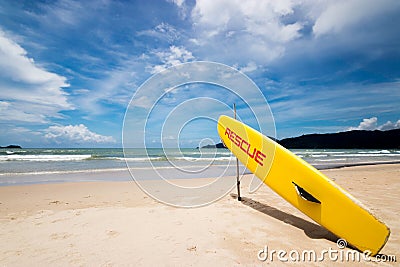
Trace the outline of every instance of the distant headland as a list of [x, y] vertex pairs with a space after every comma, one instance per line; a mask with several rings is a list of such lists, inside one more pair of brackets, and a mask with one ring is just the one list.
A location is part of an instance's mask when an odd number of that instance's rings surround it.
[[[290, 149], [400, 149], [400, 129], [396, 129], [385, 131], [376, 130], [372, 131], [362, 130], [356, 130], [343, 132], [322, 134], [308, 134], [296, 137], [286, 138], [276, 141], [283, 146]], [[208, 145], [200, 148], [226, 148], [222, 142], [215, 145]]]
[[18, 145], [10, 145], [3, 147], [4, 146], [0, 146], [0, 148], [13, 149], [21, 149], [22, 147]]
[[283, 139], [278, 142], [286, 148], [299, 149], [400, 149], [400, 129], [395, 129], [393, 130], [384, 131], [376, 130], [372, 131], [362, 130], [356, 130], [336, 133], [318, 134], [309, 134], [296, 137]]

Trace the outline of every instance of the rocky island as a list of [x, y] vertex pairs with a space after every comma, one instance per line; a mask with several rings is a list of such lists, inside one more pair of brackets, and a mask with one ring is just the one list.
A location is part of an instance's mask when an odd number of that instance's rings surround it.
[[0, 146], [0, 149], [21, 149], [22, 147], [18, 145], [10, 145], [3, 147], [4, 146]]

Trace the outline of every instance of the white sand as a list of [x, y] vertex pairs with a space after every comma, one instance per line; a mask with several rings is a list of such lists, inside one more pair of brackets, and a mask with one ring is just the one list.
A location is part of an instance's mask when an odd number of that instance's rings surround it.
[[[132, 182], [91, 182], [0, 187], [0, 266], [23, 266], [42, 265], [63, 266], [67, 265], [80, 266], [189, 266], [213, 266], [262, 265], [286, 265], [276, 258], [262, 262], [257, 257], [258, 252], [265, 246], [270, 250], [296, 250], [300, 252], [304, 250], [314, 250], [318, 253], [329, 248], [337, 249], [335, 237], [291, 206], [267, 187], [263, 186], [254, 194], [248, 194], [246, 184], [250, 181], [248, 176], [243, 178], [242, 187], [243, 202], [238, 202], [235, 198], [235, 190], [219, 201], [203, 208], [187, 209], [170, 207], [155, 201], [146, 195]], [[371, 209], [391, 228], [392, 233], [381, 253], [398, 256], [400, 249], [400, 221], [397, 217], [400, 213], [400, 165], [379, 165], [347, 168], [324, 171], [327, 175]], [[326, 256], [325, 262], [301, 262], [296, 265], [332, 266], [333, 262]], [[358, 263], [347, 263], [354, 266], [379, 265], [362, 261]], [[387, 262], [378, 266], [392, 266]]]

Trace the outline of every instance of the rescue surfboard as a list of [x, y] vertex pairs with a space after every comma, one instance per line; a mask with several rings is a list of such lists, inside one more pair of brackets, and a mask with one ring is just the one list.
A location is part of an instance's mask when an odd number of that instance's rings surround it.
[[227, 147], [247, 168], [272, 189], [295, 207], [313, 220], [350, 244], [362, 252], [369, 250], [372, 255], [376, 255], [386, 243], [390, 234], [390, 229], [376, 217], [356, 199], [315, 168], [279, 144], [252, 128], [228, 116], [222, 115], [218, 121], [218, 132], [221, 139]]

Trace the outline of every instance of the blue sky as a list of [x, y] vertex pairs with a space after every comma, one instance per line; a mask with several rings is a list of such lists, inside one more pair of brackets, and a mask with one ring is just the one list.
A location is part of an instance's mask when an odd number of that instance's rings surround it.
[[[400, 1], [390, 0], [262, 1], [217, 0], [209, 1], [188, 1], [180, 0], [158, 1], [0, 1], [0, 145], [17, 144], [28, 147], [121, 147], [121, 136], [125, 110], [138, 87], [155, 73], [177, 64], [195, 61], [212, 61], [222, 63], [240, 70], [254, 81], [268, 101], [275, 120], [277, 137], [281, 138], [310, 133], [338, 132], [353, 129], [392, 129], [400, 126]], [[191, 147], [208, 137], [218, 142], [216, 131], [208, 119], [201, 123], [195, 120], [182, 132], [195, 133], [191, 142], [183, 139], [181, 145]], [[213, 98], [228, 101], [223, 91], [208, 87]], [[204, 96], [205, 89], [198, 89], [190, 92], [191, 97]], [[184, 111], [186, 118], [196, 117], [196, 108]], [[189, 98], [184, 92], [173, 96], [183, 101]], [[210, 114], [216, 113], [211, 101], [206, 107]], [[149, 125], [149, 132], [158, 130], [156, 124], [153, 130]], [[159, 111], [166, 104], [161, 101]], [[154, 144], [160, 144], [155, 135]]]

